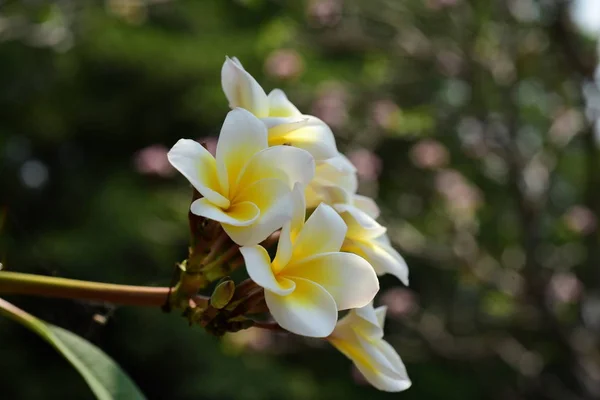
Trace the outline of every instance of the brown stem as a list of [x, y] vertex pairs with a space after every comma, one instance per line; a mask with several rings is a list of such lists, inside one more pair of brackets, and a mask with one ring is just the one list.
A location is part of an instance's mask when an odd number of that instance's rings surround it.
[[[44, 297], [81, 299], [107, 302], [122, 305], [161, 307], [164, 303], [169, 292], [169, 287], [153, 287], [137, 286], [92, 282], [63, 278], [33, 275], [23, 273], [0, 271], [0, 294], [17, 294], [32, 295]], [[202, 300], [207, 303], [209, 298], [196, 297], [195, 302]]]

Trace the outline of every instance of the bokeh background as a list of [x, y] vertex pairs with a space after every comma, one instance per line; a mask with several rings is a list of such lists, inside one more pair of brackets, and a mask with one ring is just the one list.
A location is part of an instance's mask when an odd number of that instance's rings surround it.
[[[0, 263], [8, 270], [138, 285], [169, 285], [175, 262], [186, 257], [189, 186], [168, 165], [165, 152], [181, 137], [213, 141], [229, 108], [220, 87], [220, 69], [226, 55], [237, 56], [266, 89], [283, 88], [302, 111], [321, 117], [334, 129], [340, 147], [358, 168], [362, 193], [377, 198], [392, 241], [411, 267], [410, 289], [391, 277], [384, 277], [376, 303], [389, 306], [386, 335], [406, 363], [414, 386], [402, 394], [379, 393], [367, 385], [343, 356], [323, 342], [252, 329], [217, 340], [177, 316], [152, 309], [117, 308], [107, 304], [10, 296], [6, 298], [41, 318], [74, 331], [97, 344], [120, 363], [150, 399], [388, 399], [600, 399], [600, 245], [597, 225], [600, 214], [600, 166], [595, 121], [600, 115], [600, 95], [595, 77], [597, 48], [594, 40], [600, 31], [600, 2], [547, 0], [209, 0], [195, 1], [143, 0], [1, 0], [0, 13]], [[67, 362], [34, 335], [10, 321], [0, 320], [0, 397], [4, 399], [90, 399], [92, 394]]]

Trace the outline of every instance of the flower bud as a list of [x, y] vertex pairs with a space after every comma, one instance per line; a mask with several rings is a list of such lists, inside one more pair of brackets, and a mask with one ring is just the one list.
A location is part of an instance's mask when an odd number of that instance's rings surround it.
[[211, 296], [210, 301], [211, 306], [217, 309], [222, 309], [229, 303], [233, 296], [235, 291], [235, 282], [228, 277], [221, 280], [217, 285], [214, 290]]

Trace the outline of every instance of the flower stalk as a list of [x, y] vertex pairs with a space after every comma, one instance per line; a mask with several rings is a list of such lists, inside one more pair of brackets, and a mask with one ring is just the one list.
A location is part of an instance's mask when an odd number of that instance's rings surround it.
[[[32, 295], [44, 297], [80, 299], [86, 300], [101, 301], [122, 305], [158, 307], [164, 304], [169, 293], [169, 287], [151, 287], [113, 284], [87, 281], [14, 272], [2, 271], [0, 275], [0, 294], [11, 294]], [[209, 299], [196, 297], [194, 301], [201, 301], [206, 304]]]

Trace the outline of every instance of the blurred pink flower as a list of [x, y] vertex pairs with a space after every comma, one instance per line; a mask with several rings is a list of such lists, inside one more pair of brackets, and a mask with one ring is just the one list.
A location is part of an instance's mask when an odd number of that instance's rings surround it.
[[394, 127], [396, 119], [397, 114], [399, 113], [400, 109], [397, 104], [390, 100], [384, 99], [385, 100], [380, 100], [374, 103], [372, 110], [373, 119], [377, 125], [385, 129], [390, 129]]
[[438, 169], [447, 165], [449, 161], [449, 153], [445, 146], [436, 140], [430, 139], [425, 139], [420, 141], [415, 145], [413, 147], [410, 152], [411, 158], [414, 164], [419, 168]]
[[566, 224], [569, 229], [579, 234], [586, 235], [594, 232], [597, 226], [597, 219], [594, 213], [587, 208], [581, 205], [575, 205], [568, 210], [563, 217]]
[[441, 50], [437, 55], [436, 59], [439, 67], [444, 74], [448, 76], [455, 76], [459, 74], [462, 68], [463, 61], [461, 56], [454, 52], [446, 50]]
[[330, 27], [336, 25], [341, 19], [342, 10], [343, 4], [342, 0], [311, 0], [307, 9], [308, 16], [313, 25], [323, 27], [327, 26]]
[[548, 286], [548, 294], [551, 301], [562, 303], [568, 303], [573, 302], [579, 299], [582, 293], [582, 285], [579, 279], [572, 273], [568, 272], [564, 273], [555, 273], [552, 277]]
[[304, 70], [304, 64], [302, 59], [298, 52], [292, 49], [280, 49], [271, 53], [265, 62], [265, 71], [270, 75], [282, 79], [290, 79], [299, 76]]
[[139, 173], [147, 175], [157, 175], [163, 177], [167, 177], [173, 175], [175, 171], [168, 161], [167, 157], [168, 149], [162, 145], [151, 145], [137, 152], [134, 157], [135, 168]]
[[341, 85], [333, 84], [332, 85], [322, 90], [319, 96], [316, 100], [313, 105], [312, 113], [319, 118], [332, 127], [340, 127], [344, 125], [348, 118], [347, 103], [347, 94], [344, 88]]
[[457, 212], [461, 212], [465, 211], [470, 213], [475, 211], [481, 203], [481, 194], [477, 187], [471, 185], [461, 173], [455, 170], [443, 170], [438, 173], [435, 179], [435, 186], [439, 193], [445, 197], [451, 211]]
[[348, 157], [352, 164], [356, 167], [358, 176], [367, 181], [376, 181], [380, 174], [382, 167], [382, 161], [375, 153], [367, 149], [364, 148], [349, 152]]
[[415, 296], [411, 291], [405, 288], [396, 287], [386, 290], [381, 297], [381, 303], [387, 307], [387, 315], [391, 317], [398, 317], [408, 315], [415, 311], [418, 307]]

